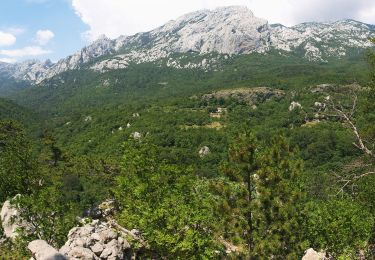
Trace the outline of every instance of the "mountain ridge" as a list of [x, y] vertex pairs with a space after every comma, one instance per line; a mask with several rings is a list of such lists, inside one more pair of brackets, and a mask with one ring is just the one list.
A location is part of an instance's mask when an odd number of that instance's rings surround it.
[[[367, 48], [371, 46], [368, 39], [375, 36], [375, 26], [348, 19], [325, 23], [307, 22], [290, 27], [279, 24], [270, 24], [264, 19], [256, 17], [247, 7], [240, 6], [219, 7], [212, 10], [201, 10], [186, 14], [151, 31], [139, 33], [131, 36], [121, 36], [113, 40], [103, 36], [97, 40], [73, 54], [53, 64], [51, 62], [29, 61], [13, 64], [0, 64], [0, 75], [19, 80], [29, 81], [33, 84], [38, 84], [65, 71], [80, 69], [89, 63], [94, 62], [88, 69], [100, 72], [116, 69], [126, 69], [130, 63], [140, 63], [153, 62], [163, 59], [168, 59], [166, 66], [183, 67], [178, 61], [171, 58], [172, 53], [194, 53], [199, 54], [216, 53], [232, 55], [259, 53], [265, 53], [274, 50], [291, 54], [296, 53], [311, 61], [327, 62], [330, 57], [339, 58], [345, 56], [352, 50], [358, 50]], [[207, 69], [211, 66], [210, 62], [202, 58], [198, 63], [185, 65], [185, 67]]]

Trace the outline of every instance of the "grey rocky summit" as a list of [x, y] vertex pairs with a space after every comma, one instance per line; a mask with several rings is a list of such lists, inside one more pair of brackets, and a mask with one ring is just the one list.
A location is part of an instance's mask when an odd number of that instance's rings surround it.
[[[110, 70], [127, 68], [131, 63], [136, 64], [166, 60], [166, 65], [178, 68], [199, 68], [207, 70], [216, 65], [219, 55], [233, 55], [255, 53], [266, 53], [273, 50], [281, 54], [290, 53], [301, 55], [306, 59], [313, 61], [326, 61], [331, 57], [342, 57], [352, 52], [371, 46], [368, 39], [375, 36], [375, 27], [370, 25], [352, 20], [343, 20], [327, 23], [304, 23], [291, 27], [287, 27], [280, 24], [269, 24], [266, 20], [256, 17], [248, 8], [239, 6], [231, 6], [208, 10], [197, 11], [183, 16], [149, 32], [141, 33], [131, 36], [122, 36], [113, 40], [103, 36], [93, 43], [74, 54], [53, 64], [49, 61], [44, 63], [33, 61], [15, 64], [0, 64], [0, 75], [31, 82], [37, 84], [69, 70], [84, 69], [90, 69], [101, 72]], [[211, 53], [217, 55], [207, 59], [203, 57], [199, 62], [195, 63], [182, 64], [179, 60], [172, 57], [176, 53], [184, 54], [193, 53], [199, 55]]]

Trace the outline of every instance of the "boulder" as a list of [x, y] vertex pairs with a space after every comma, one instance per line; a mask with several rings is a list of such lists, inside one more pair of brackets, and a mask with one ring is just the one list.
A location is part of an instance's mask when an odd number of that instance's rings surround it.
[[[60, 249], [60, 253], [63, 254], [70, 259], [126, 259], [131, 253], [130, 245], [126, 239], [126, 235], [121, 231], [115, 229], [110, 223], [97, 220], [95, 220], [81, 227], [76, 227], [70, 230], [67, 241], [64, 246]], [[109, 200], [107, 203], [111, 204]]]
[[90, 249], [78, 246], [71, 249], [68, 255], [69, 257], [69, 259], [79, 259], [90, 260], [94, 260], [99, 259]]
[[46, 241], [42, 240], [34, 240], [28, 244], [28, 248], [31, 252], [35, 260], [67, 260], [67, 258], [56, 250], [56, 249], [49, 245]]
[[289, 111], [292, 111], [296, 109], [301, 109], [303, 108], [301, 104], [297, 102], [293, 101], [289, 107]]
[[325, 254], [324, 252], [317, 252], [312, 248], [309, 249], [305, 251], [305, 255], [303, 256], [302, 260], [322, 260], [326, 259]]
[[[5, 201], [2, 207], [0, 214], [1, 223], [3, 228], [5, 237], [9, 238], [10, 239], [15, 239], [17, 236], [17, 229], [22, 228], [26, 229], [26, 231], [28, 230], [32, 230], [32, 228], [30, 224], [26, 222], [20, 217], [20, 213], [18, 209], [12, 205], [10, 200], [6, 200], [8, 201]], [[12, 199], [16, 199], [21, 195], [17, 195]]]
[[100, 256], [104, 249], [103, 245], [97, 242], [98, 243], [96, 243], [90, 248], [92, 252], [98, 256]]
[[135, 132], [131, 134], [131, 137], [136, 140], [139, 140], [142, 136], [142, 134], [138, 132]]
[[205, 146], [203, 146], [199, 151], [199, 156], [202, 158], [209, 155], [210, 153], [210, 151], [209, 147]]

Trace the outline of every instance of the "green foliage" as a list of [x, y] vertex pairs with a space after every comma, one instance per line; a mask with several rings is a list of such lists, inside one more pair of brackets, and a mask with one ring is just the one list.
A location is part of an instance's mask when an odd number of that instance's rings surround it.
[[254, 136], [250, 132], [246, 132], [240, 135], [237, 139], [232, 145], [229, 150], [229, 158], [230, 160], [229, 165], [224, 166], [224, 170], [227, 176], [232, 180], [237, 181], [245, 185], [246, 189], [246, 195], [242, 199], [247, 202], [240, 208], [244, 217], [247, 221], [247, 226], [245, 227], [247, 231], [246, 239], [250, 251], [252, 251], [254, 245], [253, 236], [253, 214], [251, 204], [253, 200], [254, 187], [253, 178], [254, 173], [257, 168], [256, 153], [259, 148], [258, 142]]
[[55, 246], [60, 247], [65, 243], [67, 234], [71, 228], [75, 226], [76, 222], [76, 217], [78, 212], [74, 207], [75, 205], [71, 202], [66, 200], [65, 196], [62, 192], [61, 188], [62, 184], [56, 183], [54, 185], [46, 187], [36, 192], [29, 196], [20, 196], [15, 202], [20, 212], [20, 216], [26, 221], [32, 225], [34, 233], [30, 234], [23, 232], [29, 240], [38, 239], [42, 239]]
[[120, 217], [120, 222], [130, 228], [135, 228], [141, 230], [151, 249], [152, 254], [161, 257], [171, 257], [175, 259], [206, 259], [218, 256], [215, 250], [220, 249], [214, 239], [215, 220], [213, 210], [215, 199], [207, 190], [207, 182], [193, 175], [191, 169], [178, 167], [163, 161], [157, 162], [157, 148], [148, 142], [129, 141], [124, 145], [125, 152], [122, 165], [123, 173], [118, 179], [118, 184], [115, 190], [116, 197], [121, 205], [122, 211]]
[[251, 253], [256, 259], [265, 259], [275, 257], [282, 259], [296, 259], [300, 257], [306, 245], [303, 241], [303, 234], [301, 229], [303, 216], [303, 193], [298, 184], [299, 176], [302, 170], [302, 162], [296, 155], [287, 142], [284, 137], [276, 137], [273, 141], [270, 147], [265, 150], [258, 159], [259, 164], [259, 168], [254, 176], [256, 197], [252, 202], [252, 212], [254, 223], [254, 249]]
[[0, 180], [1, 178], [0, 187], [0, 202], [4, 201], [8, 198], [20, 193], [30, 193], [37, 184], [38, 178], [37, 180], [38, 175], [32, 153], [30, 141], [27, 138], [23, 128], [18, 124], [13, 121], [0, 121]]
[[25, 244], [21, 243], [15, 244], [7, 243], [5, 244], [0, 244], [0, 259], [13, 260], [25, 260], [30, 259], [30, 256], [26, 250]]
[[348, 200], [331, 200], [327, 202], [313, 202], [309, 204], [307, 221], [306, 226], [307, 227], [306, 234], [310, 242], [313, 247], [325, 250], [330, 254], [336, 257], [347, 252], [354, 252], [354, 257], [361, 250], [366, 248], [368, 242], [374, 227], [374, 215], [369, 211], [367, 207], [359, 205], [352, 201]]
[[[355, 253], [367, 243], [374, 244], [375, 234], [369, 239], [368, 233], [371, 228], [369, 214], [374, 216], [374, 176], [369, 176], [357, 182], [353, 195], [348, 189], [344, 189], [343, 198], [325, 202], [329, 198], [335, 197], [338, 186], [332, 173], [360, 163], [372, 166], [374, 161], [362, 157], [360, 152], [353, 146], [353, 135], [336, 119], [325, 117], [315, 122], [317, 110], [314, 103], [333, 93], [311, 93], [313, 86], [322, 83], [344, 84], [357, 82], [364, 86], [369, 82], [367, 65], [363, 56], [350, 56], [324, 63], [310, 62], [299, 57], [273, 53], [269, 55], [258, 54], [234, 56], [224, 60], [223, 55], [217, 55], [220, 64], [215, 72], [196, 69], [175, 69], [159, 63], [132, 64], [126, 69], [99, 73], [89, 70], [69, 71], [38, 86], [20, 90], [21, 84], [1, 81], [0, 92], [28, 108], [20, 107], [11, 101], [0, 99], [0, 119], [16, 119], [27, 126], [27, 133], [15, 123], [9, 121], [0, 123], [0, 201], [19, 193], [23, 193], [24, 217], [34, 219], [39, 228], [36, 234], [59, 246], [63, 243], [68, 230], [74, 223], [74, 216], [80, 216], [102, 201], [115, 195], [121, 206], [120, 223], [129, 229], [138, 228], [149, 243], [149, 257], [180, 258], [219, 258], [223, 252], [222, 244], [229, 243], [238, 246], [239, 255], [248, 253], [250, 244], [254, 258], [270, 257], [295, 258], [300, 255], [303, 229], [300, 225], [300, 218], [303, 212], [301, 186], [305, 186], [311, 207], [307, 235], [316, 250], [329, 248], [332, 254], [345, 256]], [[283, 98], [268, 101], [258, 100], [255, 107], [234, 99], [202, 100], [201, 95], [215, 91], [236, 88], [250, 88], [259, 86], [281, 89], [286, 93]], [[354, 116], [361, 133], [370, 142], [375, 136], [374, 93], [371, 82], [358, 93], [358, 111]], [[284, 140], [269, 141], [281, 132], [290, 139], [291, 147], [298, 147], [305, 166], [303, 171], [296, 155]], [[175, 55], [184, 64], [198, 61], [203, 57], [193, 54]], [[211, 154], [203, 158], [199, 158], [198, 151], [202, 146], [209, 146]], [[144, 135], [141, 142], [128, 141], [130, 135], [136, 131]], [[216, 112], [219, 107], [228, 109], [220, 118], [210, 118], [210, 112]], [[293, 100], [302, 104], [303, 109], [289, 111], [288, 107]], [[236, 139], [237, 133], [250, 128], [254, 135], [246, 134]], [[350, 227], [355, 231], [355, 242], [348, 241]], [[374, 71], [374, 56], [370, 55], [370, 68]], [[334, 230], [342, 227], [344, 231], [336, 234]], [[37, 145], [30, 145], [29, 135]], [[139, 113], [141, 117], [133, 117], [132, 113]], [[337, 93], [347, 91], [338, 87]], [[324, 221], [330, 217], [335, 221]], [[126, 141], [124, 149], [120, 146]]]

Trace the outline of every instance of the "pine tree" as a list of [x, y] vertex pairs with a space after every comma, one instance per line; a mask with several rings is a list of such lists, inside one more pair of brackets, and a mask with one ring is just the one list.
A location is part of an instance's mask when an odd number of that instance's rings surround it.
[[253, 182], [253, 176], [257, 167], [256, 164], [256, 153], [258, 146], [257, 140], [254, 135], [248, 132], [247, 131], [239, 136], [234, 144], [230, 147], [229, 152], [229, 157], [231, 165], [225, 170], [227, 175], [231, 175], [232, 179], [234, 178], [235, 180], [245, 184], [246, 188], [246, 204], [245, 209], [243, 209], [247, 224], [247, 228], [246, 237], [249, 253], [253, 248], [253, 222], [251, 208], [251, 203], [252, 203], [254, 187]]
[[254, 259], [298, 259], [302, 250], [302, 238], [300, 222], [301, 218], [300, 202], [303, 197], [303, 193], [298, 185], [298, 177], [302, 169], [302, 164], [290, 147], [284, 137], [277, 137], [272, 141], [272, 146], [261, 154], [258, 160], [258, 169], [254, 177], [255, 189], [256, 194], [251, 206], [252, 210], [254, 247], [251, 254]]

